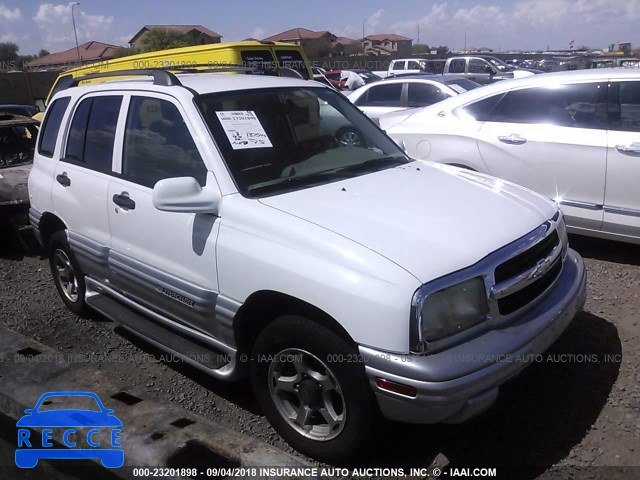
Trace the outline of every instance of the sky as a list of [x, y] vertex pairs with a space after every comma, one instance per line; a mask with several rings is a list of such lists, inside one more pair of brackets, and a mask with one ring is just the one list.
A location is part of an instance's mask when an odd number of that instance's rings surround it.
[[[498, 51], [515, 49], [524, 50], [567, 49], [572, 41], [576, 47], [604, 48], [613, 42], [628, 41], [634, 46], [640, 45], [640, 0], [449, 0], [348, 0], [344, 1], [238, 0], [229, 1], [207, 0], [154, 1], [150, 0], [81, 0], [74, 10], [79, 44], [91, 40], [123, 46], [144, 24], [200, 24], [221, 34], [224, 41], [235, 41], [250, 37], [262, 38], [295, 27], [329, 31], [340, 36], [360, 38], [364, 27], [366, 35], [377, 33], [399, 33], [417, 41], [419, 25], [419, 41], [431, 46], [446, 45], [452, 49], [461, 49], [466, 47], [488, 47]], [[54, 52], [72, 48], [75, 44], [72, 22], [72, 3], [44, 2], [36, 0], [0, 0], [0, 42], [13, 42], [19, 45], [21, 54], [34, 54], [43, 49]]]

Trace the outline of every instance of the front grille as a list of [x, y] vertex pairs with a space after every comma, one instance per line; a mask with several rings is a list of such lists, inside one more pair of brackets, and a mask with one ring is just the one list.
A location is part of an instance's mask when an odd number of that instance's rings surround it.
[[[559, 275], [562, 269], [562, 252], [557, 249], [563, 249], [555, 228], [550, 234], [530, 248], [497, 266], [494, 273], [495, 282], [496, 286], [503, 285], [509, 285], [509, 290], [503, 290], [502, 296], [497, 297], [498, 313], [502, 316], [507, 316], [525, 307], [536, 300], [552, 285]], [[536, 278], [534, 277], [536, 269], [545, 260], [553, 262], [545, 273]]]
[[501, 315], [506, 316], [518, 310], [537, 298], [553, 283], [560, 273], [562, 266], [562, 260], [561, 258], [556, 261], [554, 266], [543, 276], [533, 283], [511, 295], [498, 300], [498, 309]]
[[557, 231], [555, 230], [544, 239], [529, 249], [498, 266], [495, 271], [495, 282], [499, 283], [516, 276], [532, 268], [542, 259], [550, 255], [552, 251], [559, 242]]

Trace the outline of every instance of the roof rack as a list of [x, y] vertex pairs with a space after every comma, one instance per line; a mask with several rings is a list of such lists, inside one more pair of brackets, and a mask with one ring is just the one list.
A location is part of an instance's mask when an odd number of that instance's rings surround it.
[[218, 66], [214, 64], [195, 64], [186, 66], [169, 66], [147, 69], [138, 69], [116, 70], [108, 72], [89, 74], [72, 78], [66, 79], [61, 87], [63, 89], [74, 87], [85, 81], [103, 78], [140, 76], [149, 76], [153, 77], [153, 84], [164, 86], [182, 86], [182, 84], [173, 72], [180, 73], [195, 73], [252, 72], [265, 74], [277, 74], [286, 77], [290, 77], [302, 79], [302, 75], [298, 72], [288, 67], [274, 67], [274, 69], [222, 64]]
[[170, 72], [163, 69], [129, 69], [127, 70], [117, 70], [109, 72], [89, 74], [72, 78], [64, 88], [68, 88], [78, 86], [80, 82], [101, 78], [105, 78], [127, 76], [152, 76], [154, 80], [154, 85], [171, 86], [178, 86], [182, 85], [176, 76]]
[[172, 66], [158, 67], [164, 71], [174, 71], [180, 73], [206, 73], [215, 72], [219, 73], [230, 72], [250, 72], [274, 74], [285, 77], [299, 78], [303, 79], [302, 75], [292, 68], [279, 66], [271, 68], [265, 67], [251, 67], [234, 64], [213, 64], [198, 64], [179, 66]]

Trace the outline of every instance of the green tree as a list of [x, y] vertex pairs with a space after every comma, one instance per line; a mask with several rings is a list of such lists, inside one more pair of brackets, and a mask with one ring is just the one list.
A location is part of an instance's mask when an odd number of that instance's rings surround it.
[[0, 62], [14, 62], [18, 60], [18, 56], [19, 46], [12, 42], [5, 42], [0, 44]]
[[331, 43], [329, 39], [324, 37], [309, 41], [303, 46], [303, 50], [308, 57], [327, 57], [331, 53], [333, 48]]
[[113, 58], [118, 58], [133, 55], [140, 53], [139, 49], [134, 48], [122, 47], [118, 47], [114, 52]]
[[45, 49], [41, 49], [38, 53], [37, 57], [40, 58], [45, 56], [50, 55], [50, 53], [49, 51]]
[[344, 46], [344, 54], [348, 56], [356, 55], [360, 55], [363, 54], [364, 50], [362, 45], [359, 41], [355, 41], [351, 43]]
[[446, 46], [438, 46], [436, 50], [438, 55], [439, 53], [440, 55], [445, 54], [449, 52], [449, 48]]
[[412, 53], [415, 54], [419, 54], [430, 53], [430, 49], [428, 45], [424, 44], [414, 44], [416, 45], [412, 45]]
[[171, 30], [157, 29], [153, 29], [147, 31], [142, 37], [140, 41], [140, 50], [143, 52], [148, 52], [176, 48], [190, 46], [187, 38], [183, 33]]

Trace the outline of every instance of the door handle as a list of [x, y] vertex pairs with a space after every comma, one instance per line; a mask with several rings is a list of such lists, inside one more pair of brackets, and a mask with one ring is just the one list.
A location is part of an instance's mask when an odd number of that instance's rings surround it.
[[519, 145], [523, 144], [527, 142], [527, 140], [519, 135], [515, 134], [510, 134], [512, 135], [504, 136], [500, 136], [499, 135], [498, 140], [503, 143], [513, 145]]
[[69, 187], [71, 185], [71, 181], [66, 172], [61, 173], [63, 174], [58, 174], [56, 177], [57, 182], [63, 186], [65, 187]]
[[616, 150], [621, 153], [629, 155], [640, 155], [640, 143], [636, 142], [635, 142], [630, 145], [616, 145]]
[[115, 204], [127, 210], [134, 210], [136, 205], [134, 200], [131, 199], [128, 194], [114, 194], [112, 199]]

